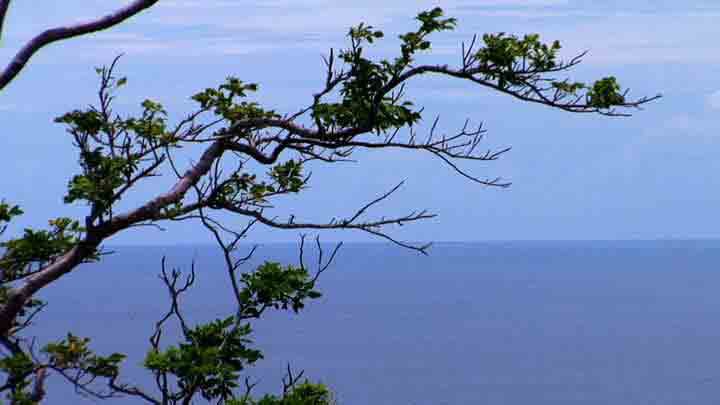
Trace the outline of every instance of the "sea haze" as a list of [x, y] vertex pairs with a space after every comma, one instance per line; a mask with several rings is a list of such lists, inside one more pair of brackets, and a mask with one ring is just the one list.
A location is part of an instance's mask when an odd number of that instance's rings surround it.
[[[692, 405], [720, 403], [720, 293], [720, 241], [635, 241], [631, 242], [512, 242], [436, 244], [427, 257], [385, 244], [348, 244], [341, 249], [333, 266], [320, 279], [319, 288], [325, 295], [296, 316], [278, 312], [256, 323], [256, 344], [267, 356], [247, 373], [259, 382], [258, 392], [279, 392], [286, 364], [332, 386], [341, 405], [395, 405], [488, 404], [509, 405], [614, 404]], [[127, 351], [126, 380], [151, 385], [151, 377], [139, 368], [153, 324], [167, 308], [166, 291], [157, 276], [161, 257], [166, 254], [169, 264], [187, 270], [194, 259], [198, 281], [185, 302], [185, 313], [194, 321], [206, 321], [232, 313], [231, 292], [216, 249], [205, 245], [170, 247], [119, 247], [99, 264], [86, 265], [42, 293], [51, 304], [32, 331], [44, 341], [72, 332], [93, 338], [92, 346], [102, 353]], [[255, 259], [297, 263], [297, 248], [294, 244], [261, 245]], [[54, 378], [50, 385], [50, 404], [88, 404]], [[127, 398], [109, 403], [141, 403]], [[173, 331], [165, 342], [173, 343]]]

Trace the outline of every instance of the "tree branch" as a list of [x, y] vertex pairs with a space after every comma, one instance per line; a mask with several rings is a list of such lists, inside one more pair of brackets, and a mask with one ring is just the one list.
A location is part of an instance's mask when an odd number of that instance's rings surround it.
[[415, 250], [425, 255], [429, 244], [421, 245], [415, 245], [399, 241], [384, 233], [381, 228], [388, 225], [401, 225], [405, 223], [434, 218], [436, 214], [431, 214], [426, 211], [414, 212], [401, 217], [387, 218], [381, 218], [376, 220], [361, 222], [357, 222], [358, 218], [364, 214], [369, 208], [386, 199], [400, 188], [404, 183], [400, 183], [389, 191], [360, 208], [349, 219], [333, 220], [327, 223], [314, 223], [294, 222], [293, 218], [286, 222], [280, 222], [264, 215], [262, 209], [258, 210], [243, 208], [228, 202], [210, 207], [216, 209], [222, 209], [252, 218], [258, 222], [273, 228], [284, 229], [357, 229], [378, 236], [402, 247]]
[[214, 162], [223, 154], [224, 150], [222, 143], [220, 141], [216, 141], [207, 148], [200, 158], [200, 160], [189, 169], [168, 192], [157, 197], [137, 208], [124, 214], [113, 217], [109, 222], [97, 228], [98, 233], [104, 238], [109, 236], [133, 224], [155, 218], [160, 212], [162, 208], [181, 201], [190, 188], [197, 184], [199, 180], [209, 172]]
[[104, 239], [120, 231], [143, 221], [155, 218], [162, 208], [180, 201], [191, 187], [195, 185], [210, 169], [214, 161], [222, 155], [223, 151], [220, 142], [214, 142], [205, 151], [198, 162], [189, 169], [168, 192], [127, 213], [117, 216], [95, 228], [89, 229], [83, 240], [65, 254], [30, 278], [22, 287], [10, 291], [6, 304], [0, 310], [0, 336], [7, 336], [12, 327], [13, 321], [23, 308], [24, 303], [34, 295], [37, 291], [71, 271], [92, 254]]
[[[45, 46], [55, 42], [103, 30], [114, 26], [124, 21], [146, 9], [156, 4], [159, 0], [135, 0], [129, 5], [103, 17], [87, 22], [69, 26], [62, 26], [46, 30], [33, 38], [17, 53], [13, 59], [0, 74], [0, 90], [4, 89], [19, 73], [25, 66], [33, 55]], [[1, 28], [10, 0], [3, 0], [0, 3], [0, 30]]]
[[[384, 95], [413, 77], [427, 73], [433, 73], [468, 80], [480, 85], [514, 97], [523, 101], [541, 104], [569, 112], [582, 113], [596, 113], [608, 116], [629, 116], [629, 114], [617, 113], [612, 110], [606, 111], [588, 104], [575, 102], [562, 103], [544, 96], [540, 90], [529, 81], [523, 79], [522, 84], [530, 87], [532, 91], [530, 94], [513, 90], [506, 86], [501, 86], [493, 81], [476, 77], [489, 72], [483, 67], [453, 69], [445, 65], [422, 65], [408, 70], [386, 84], [379, 94]], [[637, 100], [617, 105], [617, 107], [638, 108], [642, 105], [658, 99], [661, 95], [650, 97], [644, 97]], [[579, 62], [572, 62], [555, 69], [540, 71], [515, 72], [521, 74], [534, 75], [565, 70], [577, 64]]]
[[3, 29], [4, 27], [4, 23], [11, 0], [0, 0], [0, 38], [2, 38]]

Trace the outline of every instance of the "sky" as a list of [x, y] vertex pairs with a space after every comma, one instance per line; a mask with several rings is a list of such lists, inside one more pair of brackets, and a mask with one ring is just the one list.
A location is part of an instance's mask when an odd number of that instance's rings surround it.
[[[97, 83], [94, 67], [109, 63], [118, 53], [124, 53], [118, 70], [130, 80], [117, 99], [116, 110], [135, 113], [145, 97], [162, 102], [175, 120], [191, 110], [189, 96], [232, 75], [261, 85], [257, 100], [278, 111], [293, 112], [309, 103], [311, 94], [323, 84], [322, 56], [331, 48], [344, 47], [348, 27], [364, 21], [387, 33], [376, 54], [389, 57], [398, 47], [397, 35], [412, 29], [415, 13], [439, 5], [459, 21], [456, 31], [437, 35], [428, 61], [453, 64], [459, 60], [460, 43], [485, 32], [538, 33], [546, 40], [560, 40], [566, 59], [586, 49], [589, 53], [571, 77], [588, 81], [612, 74], [637, 97], [662, 93], [663, 97], [627, 118], [574, 115], [512, 100], [466, 83], [435, 79], [418, 80], [407, 90], [416, 103], [425, 107], [426, 122], [440, 116], [440, 128], [450, 134], [467, 119], [485, 126], [487, 148], [513, 147], [500, 161], [464, 166], [477, 176], [511, 180], [510, 189], [484, 188], [459, 176], [431, 156], [414, 153], [361, 153], [356, 163], [316, 168], [310, 189], [300, 196], [278, 202], [276, 212], [316, 221], [345, 216], [404, 179], [406, 185], [395, 196], [371, 213], [378, 216], [401, 215], [413, 209], [427, 209], [439, 215], [436, 219], [388, 231], [401, 239], [431, 241], [719, 238], [720, 167], [720, 59], [716, 38], [720, 37], [720, 4], [715, 1], [578, 1], [570, 0], [334, 1], [324, 0], [296, 1], [160, 0], [157, 6], [110, 30], [48, 46], [35, 55], [20, 76], [0, 93], [0, 116], [4, 125], [0, 137], [0, 198], [23, 206], [26, 212], [10, 233], [25, 227], [43, 227], [48, 219], [60, 216], [83, 217], [88, 207], [62, 204], [67, 182], [78, 170], [77, 156], [63, 127], [52, 122], [53, 117], [95, 102]], [[32, 2], [13, 2], [0, 46], [0, 60], [6, 63], [25, 42], [43, 29], [97, 17], [126, 3], [118, 0], [71, 0], [44, 3], [42, 9]], [[209, 243], [209, 236], [193, 224], [171, 224], [163, 231], [145, 228], [115, 236], [110, 244], [146, 244]], [[297, 240], [297, 233], [258, 228], [248, 240], [262, 242]], [[122, 205], [129, 208], [170, 185], [161, 178], [159, 182], [145, 187]], [[327, 240], [366, 241], [367, 235], [347, 232], [325, 234]], [[228, 224], [241, 226], [238, 217], [222, 216]]]

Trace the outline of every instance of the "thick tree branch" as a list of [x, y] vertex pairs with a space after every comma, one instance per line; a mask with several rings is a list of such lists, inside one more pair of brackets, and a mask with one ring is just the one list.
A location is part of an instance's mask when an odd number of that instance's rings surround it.
[[28, 280], [22, 287], [10, 291], [6, 304], [0, 309], [0, 336], [7, 336], [11, 330], [14, 320], [23, 308], [24, 303], [34, 295], [37, 291], [71, 271], [94, 253], [102, 241], [119, 231], [144, 221], [155, 218], [159, 214], [161, 209], [182, 200], [187, 191], [197, 183], [210, 169], [214, 161], [222, 155], [223, 151], [220, 142], [215, 142], [205, 150], [199, 161], [182, 176], [170, 191], [155, 198], [134, 210], [117, 216], [95, 228], [89, 229], [84, 239], [69, 251], [52, 263], [48, 265]]
[[[286, 145], [282, 144], [275, 148], [270, 155], [263, 154], [258, 148], [245, 144], [230, 142], [224, 142], [223, 147], [227, 150], [245, 154], [251, 157], [259, 163], [267, 165], [275, 163], [284, 149], [286, 148]], [[295, 124], [289, 123], [293, 126]]]
[[11, 0], [0, 0], [0, 39], [2, 38], [5, 19], [6, 19], [7, 12], [10, 5]]
[[172, 188], [170, 191], [155, 198], [143, 205], [129, 212], [113, 217], [112, 220], [97, 228], [97, 232], [104, 238], [108, 237], [115, 233], [132, 225], [148, 220], [156, 218], [160, 213], [161, 209], [170, 205], [180, 202], [188, 191], [204, 176], [210, 171], [214, 162], [223, 154], [224, 150], [222, 143], [218, 141], [210, 145], [201, 156], [200, 160], [189, 169], [185, 173]]
[[32, 391], [30, 397], [31, 401], [39, 403], [45, 398], [46, 392], [45, 383], [48, 373], [46, 367], [39, 367], [35, 372], [35, 379]]
[[[33, 55], [45, 46], [55, 42], [103, 30], [114, 26], [124, 21], [146, 9], [156, 4], [159, 0], [135, 0], [129, 5], [103, 17], [87, 22], [69, 26], [62, 26], [46, 30], [33, 38], [17, 53], [13, 59], [0, 74], [0, 90], [4, 89], [19, 73], [25, 66]], [[3, 0], [0, 4], [0, 30], [6, 13], [10, 0]]]
[[7, 301], [0, 311], [0, 336], [6, 336], [10, 333], [15, 319], [22, 310], [24, 305], [37, 291], [56, 280], [73, 269], [91, 255], [99, 244], [100, 240], [86, 238], [86, 239], [74, 247], [65, 254], [32, 277], [21, 287], [10, 291]]

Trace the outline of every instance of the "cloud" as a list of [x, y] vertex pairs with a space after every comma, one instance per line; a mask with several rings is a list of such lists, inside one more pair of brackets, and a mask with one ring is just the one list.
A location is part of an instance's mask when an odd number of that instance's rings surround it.
[[[412, 15], [416, 12], [437, 6], [437, 2], [430, 0], [399, 1], [385, 0], [346, 1], [342, 2], [327, 0], [309, 0], [301, 2], [286, 0], [271, 0], [255, 5], [235, 2], [217, 1], [178, 0], [159, 4], [152, 17], [156, 23], [171, 25], [211, 24], [215, 27], [235, 29], [250, 32], [254, 31], [291, 33], [296, 32], [319, 32], [334, 35], [362, 21], [378, 26], [394, 23], [412, 23]], [[550, 6], [560, 6], [568, 4], [568, 0], [446, 0], [441, 3], [448, 15], [459, 17], [483, 12], [495, 15], [542, 15], [541, 11]]]
[[663, 128], [671, 132], [684, 132], [686, 133], [690, 130], [695, 128], [696, 122], [687, 114], [677, 114], [667, 119], [664, 123]]
[[477, 88], [468, 87], [463, 88], [453, 87], [419, 87], [408, 94], [413, 96], [414, 99], [421, 100], [431, 99], [434, 100], [442, 100], [446, 102], [459, 103], [463, 103], [476, 102], [482, 99], [484, 93]]
[[713, 93], [709, 95], [708, 95], [706, 99], [708, 106], [714, 109], [720, 109], [720, 90], [718, 90]]
[[[716, 45], [712, 39], [720, 34], [720, 27], [717, 23], [718, 13], [697, 14], [691, 13], [674, 15], [639, 12], [631, 12], [600, 14], [595, 12], [574, 17], [566, 23], [548, 24], [543, 18], [524, 24], [523, 31], [540, 32], [546, 39], [559, 39], [570, 54], [586, 50], [590, 51], [584, 63], [596, 65], [614, 65], [623, 64], [650, 65], [660, 63], [670, 63], [687, 64], [720, 62], [720, 53], [716, 52]], [[649, 33], [648, 27], [663, 27]]]
[[[224, 0], [166, 0], [118, 28], [92, 36], [93, 46], [103, 48], [113, 46], [121, 50], [159, 56], [249, 54], [284, 49], [312, 49], [322, 53], [329, 47], [344, 46], [345, 36], [348, 27], [364, 21], [386, 30], [390, 37], [380, 45], [396, 47], [395, 33], [403, 32], [415, 26], [412, 16], [416, 11], [437, 6], [438, 0], [357, 0], [340, 2], [331, 0], [274, 0], [243, 2]], [[717, 21], [720, 16], [720, 8], [700, 7], [697, 1], [684, 8], [650, 7], [648, 2], [640, 2], [624, 7], [616, 7], [614, 2], [593, 2], [575, 0], [442, 0], [441, 4], [448, 14], [460, 19], [458, 31], [438, 36], [435, 51], [456, 53], [460, 41], [468, 39], [475, 33], [504, 31], [520, 33], [539, 32], [544, 38], [561, 40], [569, 56], [585, 50], [591, 51], [585, 63], [596, 65], [671, 63], [720, 63], [720, 55], [713, 40], [720, 32]], [[29, 38], [28, 26], [35, 32], [40, 28], [73, 21], [79, 9], [84, 16], [101, 15], [125, 3], [120, 0], [84, 0], [69, 0], [61, 6], [51, 6], [49, 12], [39, 16], [35, 7], [19, 4], [5, 39], [13, 50]], [[662, 27], [651, 32], [646, 27]]]
[[[442, 3], [448, 14], [458, 17], [460, 21], [458, 32], [442, 35], [443, 39], [469, 38], [473, 33], [500, 31], [524, 33], [539, 32], [547, 39], [560, 39], [571, 54], [590, 49], [586, 63], [602, 65], [624, 63], [632, 64], [720, 62], [720, 55], [713, 40], [720, 32], [717, 21], [720, 14], [715, 10], [663, 13], [633, 8], [617, 9], [594, 7], [579, 7], [567, 0], [489, 0], [483, 1], [449, 0]], [[153, 23], [173, 27], [202, 27], [198, 47], [204, 36], [232, 36], [246, 40], [252, 39], [259, 49], [286, 48], [300, 42], [322, 48], [340, 44], [348, 27], [364, 21], [392, 32], [402, 32], [414, 26], [411, 16], [416, 10], [432, 7], [436, 3], [423, 0], [414, 1], [368, 0], [364, 2], [339, 2], [324, 0], [311, 0], [303, 2], [284, 0], [267, 1], [261, 5], [240, 6], [237, 2], [184, 0], [160, 4], [150, 18]], [[211, 48], [221, 54], [239, 50], [239, 46], [230, 46], [226, 49], [218, 47]], [[646, 27], [664, 27], [649, 33]]]
[[668, 160], [677, 160], [678, 156], [701, 155], [710, 150], [715, 150], [720, 143], [720, 118], [710, 114], [679, 112], [659, 121], [655, 124], [649, 125], [641, 132], [642, 136], [631, 136], [629, 142], [622, 146], [623, 161], [632, 164], [640, 164], [649, 165], [666, 164]]
[[686, 137], [690, 136], [695, 137], [715, 137], [720, 136], [720, 119], [712, 115], [678, 113], [664, 120], [660, 126], [646, 130], [645, 134], [651, 137]]

